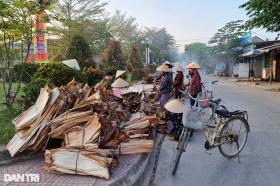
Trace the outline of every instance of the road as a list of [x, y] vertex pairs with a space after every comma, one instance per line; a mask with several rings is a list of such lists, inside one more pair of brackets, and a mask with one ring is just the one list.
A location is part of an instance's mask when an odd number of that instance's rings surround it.
[[264, 186], [262, 185], [276, 186], [280, 185], [280, 105], [280, 93], [275, 93], [258, 89], [257, 88], [240, 86], [236, 83], [220, 80], [219, 85], [214, 87], [214, 94], [223, 99], [222, 103], [231, 109], [243, 109], [248, 111], [249, 117], [249, 121], [251, 128], [246, 146], [240, 156], [240, 164], [237, 158], [231, 159], [227, 159], [220, 154], [217, 148], [210, 151], [211, 155], [205, 152], [203, 145], [205, 141], [201, 132], [196, 132], [185, 152], [182, 156], [176, 175], [172, 176], [171, 171], [174, 164], [176, 141], [165, 140], [162, 146], [155, 181], [155, 186], [168, 186], [172, 185], [177, 186], [203, 186], [207, 185], [214, 186]]

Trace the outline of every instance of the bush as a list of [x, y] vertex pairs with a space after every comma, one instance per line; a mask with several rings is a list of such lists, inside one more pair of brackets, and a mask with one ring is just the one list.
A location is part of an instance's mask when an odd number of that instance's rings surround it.
[[19, 78], [22, 70], [22, 75], [21, 80], [25, 83], [29, 83], [32, 79], [33, 76], [37, 71], [39, 67], [39, 64], [29, 63], [21, 63], [14, 65], [14, 71], [16, 74], [17, 78]]
[[138, 45], [137, 44], [133, 44], [130, 50], [127, 62], [127, 67], [128, 71], [132, 72], [133, 69], [138, 69], [143, 68], [144, 64], [143, 66], [143, 63], [141, 59], [141, 56]]
[[94, 68], [90, 67], [91, 68], [86, 69], [85, 74], [87, 78], [87, 81], [88, 85], [93, 86], [94, 86], [99, 82], [102, 80], [105, 75], [105, 73], [99, 69]]
[[24, 97], [24, 107], [27, 108], [34, 104], [37, 99], [40, 92], [40, 89], [46, 85], [50, 86], [48, 87], [52, 87], [54, 86], [52, 82], [50, 80], [42, 78], [38, 77], [40, 78], [35, 78], [26, 85], [23, 90], [24, 94], [23, 99]]
[[122, 49], [120, 41], [112, 40], [110, 42], [108, 46], [104, 52], [102, 56], [102, 61], [104, 66], [107, 66], [106, 69], [112, 67], [118, 69], [125, 69], [125, 64], [124, 60], [125, 60]]
[[143, 73], [142, 69], [134, 69], [132, 70], [131, 79], [132, 81], [136, 81], [142, 79], [143, 77]]
[[73, 69], [61, 63], [49, 63], [45, 64], [42, 64], [35, 74], [34, 73], [34, 78], [36, 79], [38, 78], [50, 80], [50, 82], [52, 82], [54, 86], [61, 87], [59, 86], [65, 85], [69, 82], [74, 78], [75, 78], [75, 80], [82, 83], [86, 83], [86, 77], [81, 71]]
[[82, 36], [78, 35], [74, 35], [71, 41], [71, 45], [67, 51], [66, 56], [69, 59], [76, 59], [79, 63], [80, 67], [88, 67], [95, 66], [95, 64], [92, 58], [92, 52], [89, 45], [85, 39]]
[[106, 75], [110, 74], [111, 75], [115, 75], [117, 70], [118, 70], [118, 67], [114, 66], [110, 66], [106, 64], [102, 64], [101, 66], [100, 64], [100, 68]]
[[151, 73], [155, 73], [158, 66], [157, 65], [151, 65], [153, 64], [148, 65], [149, 69], [150, 67]]

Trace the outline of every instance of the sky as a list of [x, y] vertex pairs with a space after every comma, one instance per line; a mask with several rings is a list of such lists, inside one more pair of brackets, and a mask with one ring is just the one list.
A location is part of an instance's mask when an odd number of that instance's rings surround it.
[[[185, 44], [196, 42], [208, 42], [218, 29], [222, 27], [228, 22], [239, 19], [244, 20], [248, 19], [244, 10], [238, 7], [247, 0], [108, 0], [109, 3], [106, 9], [109, 13], [113, 14], [116, 9], [126, 13], [129, 16], [135, 17], [139, 25], [145, 27], [154, 27], [161, 28], [165, 27], [168, 31], [171, 34], [175, 37], [176, 41], [179, 46], [179, 50], [183, 50]], [[264, 29], [256, 29], [252, 31], [252, 35], [261, 37], [263, 39], [273, 40], [277, 35], [273, 33], [266, 33]]]

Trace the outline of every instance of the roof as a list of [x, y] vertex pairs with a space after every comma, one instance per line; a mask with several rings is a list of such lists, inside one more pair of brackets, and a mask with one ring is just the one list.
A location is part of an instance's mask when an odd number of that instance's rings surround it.
[[265, 47], [258, 49], [259, 50], [263, 52], [268, 52], [272, 50], [280, 48], [280, 43], [278, 43]]
[[244, 53], [238, 56], [241, 57], [255, 57], [264, 53], [264, 51], [257, 49], [255, 49], [255, 50]]

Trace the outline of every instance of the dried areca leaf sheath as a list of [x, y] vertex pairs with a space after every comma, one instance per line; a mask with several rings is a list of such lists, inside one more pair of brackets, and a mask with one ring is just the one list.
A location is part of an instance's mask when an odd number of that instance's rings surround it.
[[17, 131], [29, 126], [44, 110], [49, 100], [50, 96], [50, 92], [48, 88], [47, 87], [45, 88], [41, 88], [39, 97], [38, 98], [35, 104], [26, 111], [21, 114], [14, 119], [13, 122], [15, 124], [16, 128]]
[[150, 124], [149, 120], [142, 120], [144, 121], [139, 121], [123, 128], [126, 130], [141, 129], [143, 129], [150, 126]]
[[72, 128], [68, 130], [64, 133], [65, 137], [66, 148], [67, 147], [72, 147], [81, 148], [90, 143], [96, 142], [100, 134], [101, 124], [97, 115], [98, 114], [94, 114], [87, 123], [87, 124], [82, 127], [81, 126], [77, 126]]
[[130, 140], [127, 142], [120, 143], [120, 154], [132, 154], [145, 153], [149, 153], [153, 151], [154, 145], [154, 140], [147, 140], [133, 139], [135, 140]]
[[89, 151], [85, 151], [81, 150], [82, 151], [71, 149], [65, 149], [59, 148], [61, 149], [46, 150], [45, 155], [45, 160], [44, 169], [45, 169], [51, 172], [58, 173], [78, 174], [83, 175], [90, 175], [99, 177], [107, 179], [109, 179], [109, 171], [110, 165], [112, 161], [112, 158], [103, 157], [98, 155], [97, 156], [95, 152], [90, 153]]
[[[47, 139], [47, 132], [46, 134], [47, 128], [46, 130], [49, 117], [52, 113], [52, 108], [53, 108], [56, 101], [58, 99], [59, 93], [58, 89], [53, 89], [50, 95], [51, 95], [47, 107], [40, 117], [37, 118], [29, 129], [27, 130], [18, 131], [14, 136], [9, 142], [7, 145], [7, 149], [10, 153], [12, 157], [16, 155], [18, 152], [22, 152], [29, 148], [30, 149], [35, 147], [39, 147], [44, 142], [43, 139]], [[42, 150], [38, 148], [36, 151]], [[46, 140], [45, 143], [47, 143]], [[40, 138], [39, 140], [37, 139]]]

